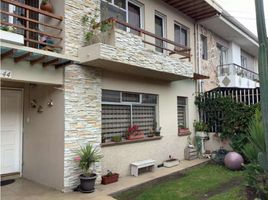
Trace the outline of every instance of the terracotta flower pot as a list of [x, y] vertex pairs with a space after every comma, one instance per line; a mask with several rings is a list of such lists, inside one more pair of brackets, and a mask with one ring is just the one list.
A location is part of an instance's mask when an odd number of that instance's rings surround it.
[[40, 8], [42, 10], [52, 13], [53, 11], [53, 7], [51, 3], [49, 2], [47, 3], [41, 3]]
[[129, 140], [133, 140], [140, 139], [144, 138], [144, 134], [142, 134], [144, 133], [140, 134], [134, 135], [136, 134], [129, 135], [127, 139]]
[[120, 174], [114, 173], [112, 175], [106, 176], [108, 175], [102, 176], [102, 182], [101, 183], [105, 185], [108, 184], [113, 183], [118, 181], [119, 175]]

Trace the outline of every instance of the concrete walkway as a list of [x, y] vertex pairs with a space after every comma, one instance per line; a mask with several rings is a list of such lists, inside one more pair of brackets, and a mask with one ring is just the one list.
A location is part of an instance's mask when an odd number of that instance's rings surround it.
[[64, 193], [33, 182], [29, 181], [25, 179], [17, 179], [15, 183], [1, 187], [1, 194], [2, 200], [94, 200], [115, 200], [111, 197], [109, 195], [119, 191], [127, 189], [138, 185], [158, 178], [164, 176], [171, 174], [175, 172], [182, 171], [188, 168], [198, 165], [207, 161], [206, 159], [198, 159], [191, 161], [182, 161], [178, 166], [171, 168], [159, 168], [152, 172], [145, 173], [137, 177], [129, 176], [118, 179], [120, 180], [116, 183], [105, 185], [100, 185], [96, 186], [96, 192], [89, 194], [85, 194], [77, 192]]

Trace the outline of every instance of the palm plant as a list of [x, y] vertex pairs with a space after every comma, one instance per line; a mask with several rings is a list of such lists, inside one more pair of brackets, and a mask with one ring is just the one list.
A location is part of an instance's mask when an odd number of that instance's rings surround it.
[[266, 150], [264, 129], [262, 121], [262, 116], [260, 110], [257, 109], [255, 115], [249, 125], [249, 135], [248, 137], [249, 143], [244, 146], [243, 151], [243, 152], [247, 159], [250, 163], [246, 165], [245, 164], [245, 168], [247, 184], [250, 188], [252, 188], [256, 191], [257, 195], [268, 195], [268, 181], [267, 183], [268, 173], [265, 166], [264, 168], [263, 157], [261, 156], [265, 155]]
[[79, 167], [82, 169], [84, 177], [85, 176], [91, 176], [92, 174], [91, 166], [95, 163], [100, 161], [100, 160], [103, 156], [101, 155], [99, 151], [90, 144], [89, 144], [84, 147], [80, 147], [82, 148], [78, 151], [79, 159]]

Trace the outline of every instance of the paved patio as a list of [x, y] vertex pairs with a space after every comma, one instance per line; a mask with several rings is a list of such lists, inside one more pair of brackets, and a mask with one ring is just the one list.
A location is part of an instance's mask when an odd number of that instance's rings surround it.
[[171, 168], [157, 168], [154, 172], [150, 173], [146, 173], [136, 177], [131, 176], [120, 178], [119, 182], [108, 185], [100, 185], [96, 186], [96, 192], [89, 194], [85, 194], [77, 192], [64, 193], [33, 182], [25, 179], [17, 179], [15, 183], [1, 187], [1, 194], [2, 200], [92, 200], [111, 200], [115, 199], [109, 196], [109, 195], [119, 191], [128, 189], [135, 186], [155, 179], [164, 176], [171, 174], [175, 172], [182, 171], [188, 168], [198, 165], [207, 161], [206, 159], [199, 159], [191, 161], [182, 161], [178, 166]]

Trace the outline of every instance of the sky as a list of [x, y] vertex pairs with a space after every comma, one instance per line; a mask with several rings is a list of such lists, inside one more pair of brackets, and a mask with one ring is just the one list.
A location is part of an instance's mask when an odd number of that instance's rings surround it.
[[[256, 35], [257, 35], [256, 23], [255, 4], [255, 0], [213, 0], [215, 1], [225, 10], [229, 13], [234, 17], [247, 28]], [[266, 23], [266, 29], [268, 33], [268, 0], [263, 0], [264, 2], [265, 15]]]

